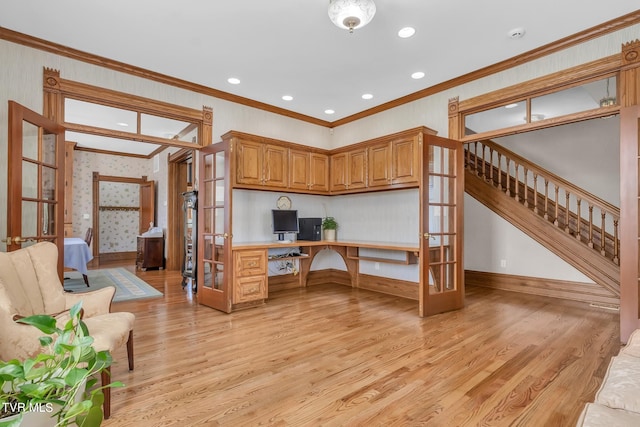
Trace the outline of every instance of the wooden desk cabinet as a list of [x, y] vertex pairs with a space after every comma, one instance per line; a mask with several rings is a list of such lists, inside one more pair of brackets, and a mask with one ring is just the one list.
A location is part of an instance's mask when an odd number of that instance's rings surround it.
[[164, 269], [164, 237], [145, 237], [137, 236], [137, 243], [136, 267], [144, 271], [148, 268], [155, 268]]
[[268, 294], [267, 285], [267, 249], [254, 249], [250, 250], [237, 250], [233, 252], [234, 263], [232, 303], [235, 304], [266, 299]]

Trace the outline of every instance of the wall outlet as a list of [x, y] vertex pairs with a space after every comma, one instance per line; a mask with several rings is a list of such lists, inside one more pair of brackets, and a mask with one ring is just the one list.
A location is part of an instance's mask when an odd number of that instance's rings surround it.
[[83, 219], [90, 219], [90, 214], [86, 213], [83, 214]]
[[501, 259], [500, 261], [500, 265], [502, 268], [506, 268], [507, 266], [507, 261], [505, 259]]

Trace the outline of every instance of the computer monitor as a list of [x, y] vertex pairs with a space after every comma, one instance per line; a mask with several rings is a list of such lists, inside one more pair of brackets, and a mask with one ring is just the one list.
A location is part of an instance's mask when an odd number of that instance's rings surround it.
[[278, 235], [278, 241], [284, 241], [284, 233], [298, 233], [299, 230], [297, 210], [272, 210], [272, 223], [273, 233]]

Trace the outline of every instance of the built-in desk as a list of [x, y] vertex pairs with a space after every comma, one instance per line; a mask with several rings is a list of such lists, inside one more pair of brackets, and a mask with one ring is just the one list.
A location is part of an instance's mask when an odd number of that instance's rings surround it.
[[[383, 262], [398, 264], [417, 264], [419, 260], [419, 246], [396, 243], [361, 241], [302, 241], [298, 240], [290, 243], [266, 242], [258, 242], [236, 243], [232, 245], [233, 258], [232, 303], [236, 305], [245, 305], [253, 301], [261, 302], [268, 297], [268, 262], [295, 259], [299, 261], [299, 273], [297, 277], [298, 286], [306, 287], [311, 264], [315, 256], [324, 249], [331, 249], [340, 255], [344, 261], [353, 287], [359, 287], [359, 271], [358, 264], [360, 260], [366, 261]], [[405, 253], [403, 259], [390, 259], [360, 255], [360, 249], [371, 249], [397, 251]], [[269, 257], [269, 249], [282, 249], [293, 248], [299, 248], [300, 256], [287, 256]]]

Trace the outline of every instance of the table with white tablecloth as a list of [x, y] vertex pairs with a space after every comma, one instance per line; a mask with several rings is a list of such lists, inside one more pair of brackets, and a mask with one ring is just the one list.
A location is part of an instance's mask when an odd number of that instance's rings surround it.
[[86, 284], [88, 285], [87, 272], [88, 274], [87, 263], [93, 259], [93, 256], [86, 242], [80, 238], [64, 238], [64, 266], [78, 271], [82, 274]]

